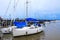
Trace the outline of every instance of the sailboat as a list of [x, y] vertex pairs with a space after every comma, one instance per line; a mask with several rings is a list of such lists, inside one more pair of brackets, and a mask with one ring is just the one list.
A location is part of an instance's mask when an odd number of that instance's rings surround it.
[[[26, 16], [26, 21], [24, 22], [18, 22], [14, 21], [14, 26], [6, 28], [7, 31], [9, 31], [11, 31], [14, 37], [17, 36], [28, 35], [38, 33], [44, 30], [44, 28], [42, 24], [38, 24], [37, 22], [40, 22], [36, 19], [32, 18], [27, 18], [29, 16], [27, 15], [28, 13], [28, 5], [27, 7], [28, 3], [28, 0], [26, 2], [26, 15], [27, 17]], [[29, 26], [27, 26], [28, 24], [28, 22], [33, 22], [33, 24]], [[15, 9], [15, 6], [14, 7]], [[6, 32], [7, 33], [9, 32]], [[4, 33], [5, 33], [5, 32], [4, 32]]]
[[[42, 24], [37, 24], [37, 22], [40, 22], [36, 19], [32, 18], [27, 18], [28, 16], [28, 5], [27, 7], [28, 3], [28, 0], [26, 2], [26, 17], [27, 15], [26, 20], [25, 22], [14, 22], [15, 26], [15, 28], [13, 25], [13, 29], [12, 33], [14, 37], [17, 36], [28, 35], [38, 33], [44, 30], [44, 26], [43, 28]], [[27, 26], [28, 22], [35, 22], [31, 25], [29, 26], [31, 27]]]

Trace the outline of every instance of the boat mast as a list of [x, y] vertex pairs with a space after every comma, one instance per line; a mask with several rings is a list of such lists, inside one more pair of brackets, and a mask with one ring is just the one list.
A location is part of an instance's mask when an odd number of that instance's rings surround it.
[[[26, 0], [26, 18], [28, 18], [28, 0]], [[27, 21], [26, 20], [26, 25], [28, 25]]]
[[26, 0], [26, 18], [28, 18], [28, 0]]
[[[12, 24], [14, 17], [12, 20], [11, 15], [12, 14], [9, 14], [11, 22], [10, 23], [11, 27], [12, 25]], [[13, 11], [13, 15], [15, 12], [15, 7], [16, 9], [15, 4], [15, 0], [14, 0]]]
[[[14, 0], [14, 4], [13, 9], [15, 15], [16, 7], [18, 6], [19, 0]], [[13, 17], [14, 21], [16, 20], [14, 19]]]

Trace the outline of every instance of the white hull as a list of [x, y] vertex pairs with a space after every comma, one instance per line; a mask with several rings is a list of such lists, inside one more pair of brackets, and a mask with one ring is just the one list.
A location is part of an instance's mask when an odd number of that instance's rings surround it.
[[13, 36], [17, 36], [28, 35], [37, 33], [43, 31], [45, 29], [42, 27], [33, 28], [29, 27], [20, 28], [16, 28], [16, 26], [11, 26], [13, 27], [3, 28], [2, 29], [2, 33], [8, 33], [12, 32]]
[[37, 32], [37, 28], [33, 28], [35, 29], [27, 29], [27, 35], [30, 34], [38, 33]]
[[13, 36], [19, 36], [26, 35], [33, 34], [43, 31], [44, 28], [42, 27], [37, 27], [39, 28], [35, 28], [31, 29], [29, 28], [23, 29], [25, 28], [21, 29], [13, 29]]
[[9, 28], [3, 28], [1, 29], [2, 33], [9, 33], [9, 31], [10, 33]]
[[11, 30], [17, 26], [11, 26], [13, 27], [1, 28], [1, 32], [4, 33], [9, 33], [13, 31]]

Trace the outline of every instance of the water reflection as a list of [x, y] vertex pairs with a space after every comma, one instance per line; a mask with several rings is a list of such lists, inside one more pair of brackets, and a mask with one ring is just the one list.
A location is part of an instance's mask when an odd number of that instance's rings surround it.
[[39, 40], [44, 39], [45, 34], [46, 33], [42, 32], [37, 34], [25, 36], [19, 37], [15, 37], [14, 40]]
[[39, 33], [37, 33], [37, 34], [24, 36], [16, 37], [12, 38], [14, 37], [10, 34], [4, 34], [3, 39], [4, 40], [40, 40], [44, 39], [45, 33], [43, 32]]
[[2, 40], [12, 40], [13, 38], [11, 34], [3, 34], [3, 36]]
[[3, 40], [60, 40], [60, 21], [55, 21], [57, 22], [45, 23], [46, 28], [45, 26], [44, 32], [39, 33], [37, 34], [25, 36], [16, 37], [14, 38], [10, 33], [9, 35], [7, 34], [3, 36]]

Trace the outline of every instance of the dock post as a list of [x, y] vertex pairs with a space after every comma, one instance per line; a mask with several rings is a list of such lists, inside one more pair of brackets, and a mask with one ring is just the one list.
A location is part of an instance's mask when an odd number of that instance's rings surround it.
[[0, 40], [3, 40], [3, 34], [1, 30], [1, 25], [0, 27]]

